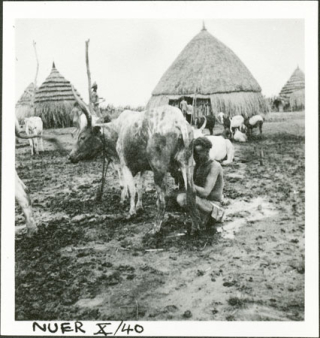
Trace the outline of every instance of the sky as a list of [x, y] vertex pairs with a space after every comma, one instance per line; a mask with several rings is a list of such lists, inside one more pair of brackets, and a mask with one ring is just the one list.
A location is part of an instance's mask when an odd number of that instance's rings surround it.
[[[38, 87], [50, 73], [53, 61], [60, 73], [75, 86], [85, 100], [88, 101], [88, 84], [85, 60], [85, 41], [90, 39], [89, 52], [91, 79], [97, 82], [99, 96], [105, 98], [107, 102], [116, 105], [146, 105], [153, 90], [165, 72], [192, 38], [200, 32], [203, 24], [202, 19], [107, 19], [15, 19], [15, 99], [18, 100], [27, 86], [34, 81], [36, 70], [36, 60], [32, 41], [36, 41], [39, 64], [39, 71], [37, 81]], [[233, 50], [250, 71], [262, 88], [262, 94], [268, 97], [278, 94], [298, 66], [304, 71], [305, 67], [304, 28], [305, 23], [303, 19], [214, 19], [206, 18], [204, 22], [207, 29], [211, 34]]]

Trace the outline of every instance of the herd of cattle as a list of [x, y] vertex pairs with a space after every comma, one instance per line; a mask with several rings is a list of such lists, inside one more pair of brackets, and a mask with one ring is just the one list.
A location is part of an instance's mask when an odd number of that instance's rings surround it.
[[[192, 222], [192, 231], [200, 230], [200, 217], [196, 207], [193, 177], [194, 162], [193, 157], [193, 140], [204, 135], [204, 128], [209, 129], [210, 135], [206, 136], [212, 144], [210, 158], [219, 161], [225, 166], [234, 160], [234, 147], [230, 139], [245, 142], [252, 133], [253, 128], [258, 127], [262, 133], [263, 118], [258, 114], [249, 119], [239, 115], [231, 119], [222, 113], [215, 117], [211, 116], [198, 119], [195, 126], [191, 126], [184, 117], [180, 109], [169, 105], [155, 108], [141, 112], [125, 111], [117, 118], [107, 123], [99, 123], [96, 117], [91, 114], [89, 108], [74, 92], [75, 97], [83, 114], [79, 114], [76, 129], [78, 137], [68, 158], [73, 163], [94, 158], [103, 152], [107, 162], [112, 164], [118, 173], [121, 192], [121, 204], [128, 196], [130, 200], [130, 207], [128, 218], [134, 216], [139, 208], [143, 208], [142, 199], [144, 180], [144, 174], [148, 171], [153, 171], [154, 182], [157, 193], [157, 214], [152, 232], [155, 233], [159, 231], [165, 214], [165, 203], [166, 173], [168, 172], [175, 178], [182, 176], [184, 187], [187, 193], [187, 203]], [[29, 139], [31, 147], [31, 154], [37, 153], [43, 149], [42, 138], [52, 142], [54, 138], [44, 137], [41, 117], [30, 117], [25, 120], [25, 130], [27, 135], [21, 135], [19, 124], [16, 120], [16, 137]], [[27, 231], [29, 235], [36, 230], [36, 225], [32, 215], [31, 203], [25, 186], [16, 173], [16, 199], [22, 209], [26, 219]], [[216, 120], [225, 127], [221, 136], [213, 136], [213, 130]]]

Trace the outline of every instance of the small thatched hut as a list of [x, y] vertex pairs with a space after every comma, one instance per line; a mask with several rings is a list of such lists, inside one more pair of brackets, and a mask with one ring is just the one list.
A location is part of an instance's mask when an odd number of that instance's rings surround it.
[[153, 91], [152, 96], [148, 103], [147, 108], [151, 108], [162, 105], [167, 104], [178, 106], [182, 99], [185, 98], [188, 104], [193, 104], [195, 107], [195, 117], [205, 114], [211, 113], [215, 114], [223, 112], [230, 116], [241, 114], [245, 116], [251, 116], [255, 114], [268, 111], [265, 102], [261, 92], [261, 88], [248, 69], [232, 50], [226, 46], [220, 41], [214, 37], [204, 28], [191, 40], [164, 74]]
[[27, 87], [22, 95], [16, 104], [15, 109], [16, 116], [18, 119], [20, 121], [27, 117], [35, 115], [34, 114], [34, 94], [35, 88], [34, 83], [30, 83], [28, 87]]
[[60, 128], [72, 126], [72, 117], [71, 113], [75, 100], [71, 87], [71, 83], [60, 74], [53, 63], [52, 69], [49, 75], [36, 92], [35, 99], [35, 115], [39, 116], [43, 119], [44, 128]]
[[291, 94], [289, 98], [289, 101], [290, 107], [292, 111], [303, 110], [305, 107], [305, 89], [301, 89], [293, 92]]
[[298, 66], [291, 76], [290, 78], [281, 90], [279, 96], [283, 101], [287, 109], [291, 110], [297, 110], [304, 109], [305, 103], [305, 76], [302, 70]]

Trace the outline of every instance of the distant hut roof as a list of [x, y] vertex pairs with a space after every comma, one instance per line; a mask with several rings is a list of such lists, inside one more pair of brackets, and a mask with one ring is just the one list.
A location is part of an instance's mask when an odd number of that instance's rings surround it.
[[[72, 125], [72, 119], [71, 112], [75, 99], [71, 87], [71, 83], [60, 74], [53, 63], [51, 72], [44, 82], [41, 85], [37, 91], [35, 97], [35, 104], [36, 114], [42, 118], [45, 128], [60, 127], [68, 127]], [[76, 93], [81, 97], [76, 89], [75, 88]]]
[[17, 102], [15, 106], [16, 117], [20, 120], [26, 117], [32, 116], [34, 112], [33, 110], [33, 106], [34, 102], [33, 103], [34, 95], [34, 90], [35, 88], [34, 83], [30, 83], [23, 93], [20, 98]]
[[[75, 100], [74, 96], [72, 92], [71, 85], [70, 81], [66, 80], [58, 71], [53, 63], [52, 69], [49, 75], [39, 88], [35, 96], [35, 103], [54, 101], [70, 101], [74, 102]], [[80, 94], [76, 91], [78, 95]]]
[[34, 83], [30, 83], [23, 93], [20, 98], [16, 104], [16, 106], [29, 104], [33, 101], [34, 91], [35, 88]]
[[286, 101], [290, 101], [290, 95], [294, 92], [305, 89], [305, 76], [302, 70], [298, 66], [293, 73], [290, 78], [281, 90], [279, 96]]
[[222, 111], [232, 116], [238, 114], [252, 115], [260, 111], [265, 111], [266, 107], [261, 92], [261, 88], [248, 69], [233, 51], [213, 36], [203, 27], [201, 31], [191, 40], [164, 74], [153, 91], [148, 107], [153, 107], [165, 103], [170, 99], [177, 99], [182, 96], [193, 96], [197, 93], [197, 98], [210, 98], [213, 109], [217, 112]]

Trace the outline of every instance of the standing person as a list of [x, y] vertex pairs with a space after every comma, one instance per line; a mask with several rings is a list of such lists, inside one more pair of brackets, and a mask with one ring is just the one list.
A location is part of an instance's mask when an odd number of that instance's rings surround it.
[[203, 111], [203, 107], [202, 103], [199, 107], [199, 113], [198, 117], [200, 117], [204, 116]]
[[205, 113], [206, 111], [205, 115], [207, 116], [211, 115], [210, 112], [211, 114], [210, 109], [210, 105], [207, 103], [206, 102], [205, 109]]
[[[194, 140], [194, 159], [196, 163], [194, 173], [194, 187], [196, 195], [196, 204], [201, 216], [204, 225], [209, 226], [217, 222], [222, 222], [224, 214], [224, 209], [221, 208], [221, 203], [223, 199], [223, 192], [224, 184], [223, 171], [221, 165], [216, 161], [210, 159], [209, 152], [212, 146], [211, 142], [205, 137], [201, 137]], [[182, 207], [187, 207], [186, 193], [181, 193], [177, 195], [177, 202]]]
[[180, 103], [180, 108], [182, 112], [184, 117], [186, 118], [187, 108], [187, 103], [184, 97], [183, 99]]
[[192, 122], [193, 110], [193, 106], [191, 105], [187, 105], [186, 119], [189, 124], [193, 123]]
[[94, 82], [91, 88], [92, 88], [91, 94], [91, 98], [93, 106], [93, 110], [95, 111], [96, 115], [100, 117], [101, 116], [100, 112], [99, 103], [99, 99], [98, 95], [97, 90], [98, 87], [96, 82]]

